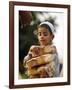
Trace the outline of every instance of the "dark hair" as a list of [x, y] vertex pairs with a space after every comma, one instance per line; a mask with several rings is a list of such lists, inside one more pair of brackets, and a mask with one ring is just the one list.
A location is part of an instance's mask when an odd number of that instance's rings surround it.
[[37, 29], [38, 31], [38, 28], [43, 27], [44, 27], [49, 30], [51, 34], [53, 34], [50, 27], [49, 26], [45, 24], [42, 24], [38, 26]]

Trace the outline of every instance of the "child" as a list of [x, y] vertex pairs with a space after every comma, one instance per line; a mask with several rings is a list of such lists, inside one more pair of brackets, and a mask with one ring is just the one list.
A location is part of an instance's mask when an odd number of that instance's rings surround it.
[[[31, 46], [31, 47], [28, 54], [24, 59], [24, 63], [27, 63], [29, 66], [33, 67], [33, 64], [32, 63], [29, 65], [27, 61], [29, 60], [32, 61], [29, 59], [34, 58], [38, 56], [42, 56], [41, 55], [45, 54], [47, 55], [42, 57], [45, 57], [46, 59], [42, 62], [40, 63], [37, 59], [36, 64], [37, 65], [45, 63], [43, 64], [45, 65], [40, 65], [42, 66], [38, 67], [38, 69], [36, 69], [38, 74], [38, 77], [42, 77], [40, 78], [47, 77], [58, 77], [59, 75], [59, 65], [58, 56], [56, 48], [53, 44], [52, 42], [54, 37], [54, 27], [50, 22], [46, 21], [47, 22], [42, 22], [38, 27], [38, 31], [37, 29], [38, 33], [37, 36], [38, 34], [38, 38], [40, 45], [41, 46], [35, 46], [37, 45]], [[35, 67], [35, 62], [34, 65]], [[36, 75], [35, 76], [36, 78]]]

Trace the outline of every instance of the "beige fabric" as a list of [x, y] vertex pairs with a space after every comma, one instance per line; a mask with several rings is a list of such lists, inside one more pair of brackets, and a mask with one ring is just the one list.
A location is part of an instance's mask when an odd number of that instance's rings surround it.
[[45, 47], [36, 46], [32, 46], [30, 49], [29, 54], [33, 55], [32, 56], [32, 57], [30, 60], [28, 56], [28, 58], [29, 60], [26, 59], [26, 65], [28, 77], [29, 75], [31, 79], [33, 76], [33, 78], [38, 76], [39, 77], [51, 77], [55, 76], [55, 73], [59, 70], [56, 70], [58, 62], [57, 61], [57, 54], [56, 47], [52, 45], [49, 45]]
[[48, 45], [44, 47], [40, 46], [33, 45], [32, 47], [31, 45], [31, 47], [28, 54], [31, 54], [33, 59], [33, 57], [37, 57], [44, 54], [52, 53], [56, 53], [56, 47], [52, 45]]
[[53, 55], [51, 54], [44, 54], [46, 55], [42, 55], [31, 59], [26, 62], [26, 67], [29, 68], [30, 68], [41, 65], [46, 64], [54, 60], [54, 53]]

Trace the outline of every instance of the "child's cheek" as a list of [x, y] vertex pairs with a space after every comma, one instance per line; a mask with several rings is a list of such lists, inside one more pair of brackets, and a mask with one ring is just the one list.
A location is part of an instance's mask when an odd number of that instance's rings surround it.
[[38, 36], [38, 40], [40, 41], [40, 36]]

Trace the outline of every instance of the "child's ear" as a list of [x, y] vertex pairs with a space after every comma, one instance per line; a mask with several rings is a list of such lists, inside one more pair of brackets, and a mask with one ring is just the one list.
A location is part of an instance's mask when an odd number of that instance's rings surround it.
[[54, 39], [54, 35], [52, 33], [52, 41]]

